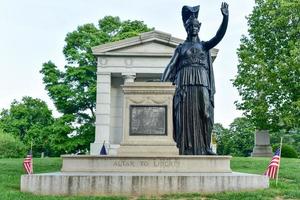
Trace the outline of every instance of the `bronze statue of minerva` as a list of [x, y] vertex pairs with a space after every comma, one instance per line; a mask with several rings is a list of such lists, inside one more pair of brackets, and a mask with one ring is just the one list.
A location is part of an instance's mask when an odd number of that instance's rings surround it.
[[162, 81], [171, 81], [176, 85], [176, 89], [173, 101], [173, 109], [174, 139], [177, 144], [180, 155], [214, 155], [210, 147], [211, 137], [214, 121], [214, 101], [215, 87], [212, 62], [209, 50], [216, 46], [221, 40], [225, 34], [228, 23], [228, 4], [223, 2], [221, 6], [221, 12], [223, 16], [222, 22], [215, 36], [210, 41], [201, 41], [198, 35], [201, 25], [197, 18], [200, 6], [190, 7], [185, 5], [182, 9], [182, 18], [185, 29], [187, 33], [187, 38], [183, 43], [178, 45], [171, 60], [162, 76]]

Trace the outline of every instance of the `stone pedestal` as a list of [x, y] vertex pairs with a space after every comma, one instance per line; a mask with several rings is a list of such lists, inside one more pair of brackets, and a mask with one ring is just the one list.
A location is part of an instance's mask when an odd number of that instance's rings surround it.
[[272, 157], [273, 155], [272, 148], [270, 144], [270, 139], [269, 132], [266, 130], [260, 130], [262, 131], [257, 131], [255, 134], [255, 145], [251, 154], [252, 157]]
[[159, 156], [178, 155], [179, 153], [173, 138], [173, 122], [172, 115], [173, 96], [176, 88], [169, 82], [127, 82], [122, 86], [124, 94], [123, 117], [123, 139], [118, 150], [118, 155], [147, 156]]
[[230, 168], [230, 162], [231, 156], [135, 156], [78, 156], [64, 155], [62, 157], [63, 161], [62, 172], [27, 175], [22, 175], [21, 180], [21, 191], [45, 195], [131, 195], [158, 195], [172, 193], [176, 193], [199, 192], [203, 193], [213, 192], [236, 191], [261, 189], [269, 187], [269, 180], [267, 176], [232, 172]]

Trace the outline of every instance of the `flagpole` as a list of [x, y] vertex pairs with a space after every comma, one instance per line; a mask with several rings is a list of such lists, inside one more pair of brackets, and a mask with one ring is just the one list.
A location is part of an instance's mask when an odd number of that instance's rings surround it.
[[280, 146], [279, 160], [277, 173], [276, 176], [276, 185], [277, 187], [278, 179], [279, 171], [280, 167], [281, 155], [282, 145], [283, 137], [281, 137]]
[[32, 152], [33, 146], [33, 140], [31, 140], [31, 151], [30, 149], [31, 155], [31, 173], [30, 174], [34, 173], [33, 172], [33, 150]]
[[32, 155], [32, 151], [33, 143], [31, 139], [31, 148], [30, 149]]

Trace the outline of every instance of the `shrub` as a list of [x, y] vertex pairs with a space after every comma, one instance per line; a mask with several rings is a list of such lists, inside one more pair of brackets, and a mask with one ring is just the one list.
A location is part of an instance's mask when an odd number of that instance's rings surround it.
[[26, 153], [25, 145], [18, 139], [11, 135], [3, 132], [4, 131], [0, 130], [0, 158], [10, 158], [23, 157]]
[[282, 151], [281, 155], [282, 157], [293, 158], [298, 158], [298, 155], [296, 150], [291, 146], [287, 145], [283, 145], [282, 147]]
[[[281, 157], [292, 158], [298, 158], [298, 154], [297, 152], [292, 146], [288, 145], [282, 145], [282, 148]], [[273, 149], [274, 151], [279, 148], [279, 145], [276, 145]]]

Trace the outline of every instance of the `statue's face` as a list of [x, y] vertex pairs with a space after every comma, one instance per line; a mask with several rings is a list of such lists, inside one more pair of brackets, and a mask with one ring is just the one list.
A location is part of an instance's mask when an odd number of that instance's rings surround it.
[[187, 29], [187, 31], [188, 35], [193, 36], [197, 36], [199, 32], [201, 24], [197, 21], [196, 20], [190, 24]]

